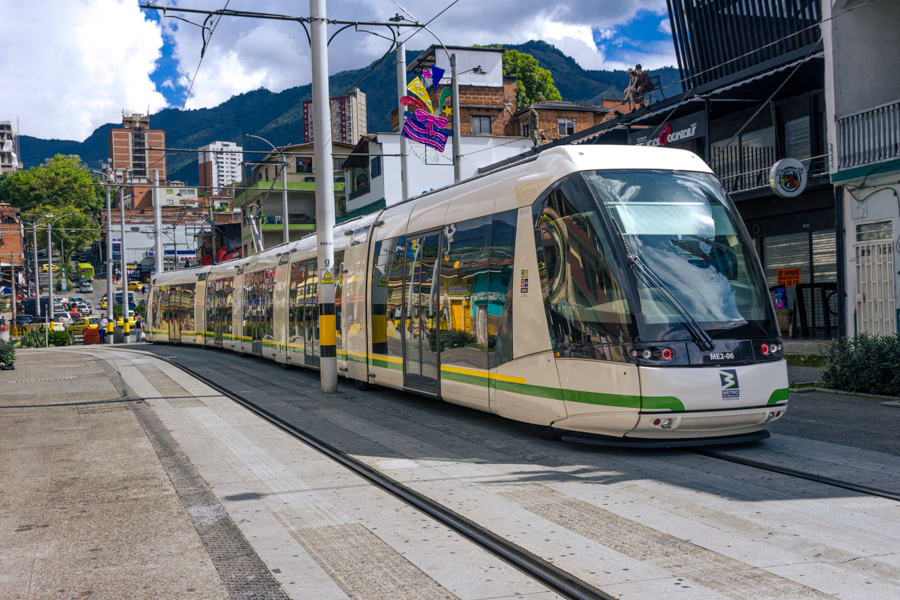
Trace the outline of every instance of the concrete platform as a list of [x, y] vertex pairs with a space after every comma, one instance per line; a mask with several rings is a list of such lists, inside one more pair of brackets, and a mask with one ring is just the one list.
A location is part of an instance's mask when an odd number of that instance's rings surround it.
[[20, 351], [16, 370], [0, 374], [0, 525], [0, 599], [63, 597], [118, 598], [474, 599], [529, 598], [544, 600], [558, 597], [529, 578], [440, 525], [379, 490], [179, 370], [159, 360], [122, 349], [90, 348]]

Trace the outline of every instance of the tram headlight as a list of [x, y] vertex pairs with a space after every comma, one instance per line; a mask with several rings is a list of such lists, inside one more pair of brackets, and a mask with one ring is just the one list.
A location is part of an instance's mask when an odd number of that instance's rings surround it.
[[644, 349], [641, 354], [642, 358], [646, 360], [647, 360], [651, 359], [652, 355], [652, 351], [648, 349]]
[[664, 429], [671, 429], [671, 428], [673, 424], [673, 420], [670, 418], [664, 418], [660, 426]]

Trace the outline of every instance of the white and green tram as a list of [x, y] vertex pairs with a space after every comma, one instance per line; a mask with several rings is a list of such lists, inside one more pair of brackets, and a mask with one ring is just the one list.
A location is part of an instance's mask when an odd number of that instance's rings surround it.
[[[785, 413], [789, 383], [779, 333], [763, 270], [736, 209], [707, 165], [693, 153], [671, 149], [615, 146], [561, 146], [506, 167], [412, 199], [334, 228], [338, 373], [364, 387], [370, 384], [405, 390], [553, 429], [585, 433], [621, 441], [685, 440], [734, 441], [766, 437], [765, 425]], [[154, 342], [207, 345], [314, 369], [320, 361], [316, 239], [313, 235], [245, 258], [203, 268], [159, 274], [153, 279], [148, 306], [148, 338]]]

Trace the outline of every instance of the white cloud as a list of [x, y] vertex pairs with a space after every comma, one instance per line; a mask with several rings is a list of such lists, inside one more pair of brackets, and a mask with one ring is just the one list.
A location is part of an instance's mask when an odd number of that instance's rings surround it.
[[[517, 44], [532, 40], [542, 40], [554, 45], [587, 69], [620, 68], [619, 64], [608, 61], [604, 49], [594, 42], [593, 31], [601, 30], [601, 37], [611, 42], [615, 35], [615, 25], [629, 21], [642, 9], [661, 15], [666, 13], [665, 0], [568, 0], [565, 4], [542, 0], [460, 0], [430, 26], [446, 45], [464, 45], [494, 43]], [[224, 18], [217, 26], [187, 105], [191, 108], [215, 106], [236, 94], [263, 87], [275, 92], [311, 82], [308, 41], [302, 27], [296, 22]], [[364, 67], [381, 56], [390, 46], [389, 41], [370, 35], [354, 32], [351, 28], [339, 34], [329, 48], [329, 69], [331, 73]], [[200, 29], [168, 18], [164, 22], [165, 32], [174, 42], [182, 79], [189, 83], [197, 66], [201, 44]], [[384, 20], [401, 11], [388, 0], [329, 0], [328, 18], [350, 20]], [[253, 0], [252, 11], [308, 16], [306, 3], [288, 3], [276, 0]], [[401, 2], [422, 22], [427, 22], [447, 4], [423, 3], [412, 5]], [[651, 53], [640, 56], [645, 65], [656, 67], [674, 63], [674, 52], [667, 57]], [[436, 42], [428, 32], [421, 31], [407, 45], [407, 50], [422, 49]], [[190, 0], [190, 7], [221, 9], [221, 0]], [[386, 29], [369, 28], [387, 36]], [[337, 27], [329, 26], [329, 36]]]
[[167, 103], [150, 79], [163, 44], [159, 25], [146, 20], [134, 0], [42, 0], [38, 2], [23, 2], [19, 0], [0, 0], [0, 11], [4, 24], [4, 49], [0, 54], [0, 71], [4, 78], [4, 88], [0, 100], [0, 118], [20, 118], [22, 133], [39, 137], [82, 140], [104, 123], [120, 121], [122, 108], [143, 112], [163, 109]]
[[168, 78], [161, 83], [161, 87], [173, 89], [174, 91], [175, 87], [172, 78]]
[[657, 29], [659, 32], [664, 33], [670, 35], [672, 34], [671, 24], [668, 19], [662, 19]]

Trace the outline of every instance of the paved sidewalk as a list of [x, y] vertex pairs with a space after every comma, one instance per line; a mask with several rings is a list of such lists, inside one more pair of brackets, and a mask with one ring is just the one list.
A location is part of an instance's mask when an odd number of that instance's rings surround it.
[[[204, 480], [190, 477], [190, 463], [180, 459], [176, 448], [164, 446], [168, 433], [145, 402], [124, 397], [109, 366], [86, 355], [60, 350], [19, 351], [16, 371], [0, 371], [0, 523], [0, 599], [9, 600], [40, 598], [235, 598], [219, 573], [186, 507], [186, 501], [203, 497]], [[200, 512], [208, 518], [222, 506], [208, 502]], [[257, 571], [268, 574], [257, 556]], [[275, 599], [281, 588], [274, 584]], [[176, 488], [191, 485], [189, 492]], [[180, 478], [172, 478], [181, 469]]]

